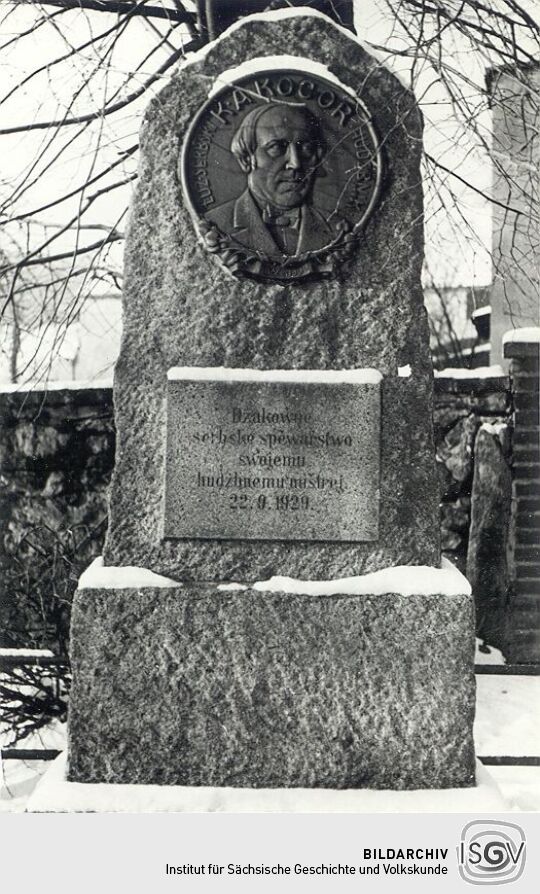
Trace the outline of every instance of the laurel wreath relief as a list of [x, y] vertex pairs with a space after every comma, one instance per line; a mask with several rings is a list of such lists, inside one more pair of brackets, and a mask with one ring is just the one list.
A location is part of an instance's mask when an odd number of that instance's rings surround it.
[[330, 276], [336, 273], [353, 255], [359, 233], [345, 221], [341, 220], [337, 225], [337, 234], [333, 241], [322, 249], [291, 256], [283, 255], [282, 260], [278, 261], [264, 254], [240, 245], [229, 235], [223, 232], [213, 223], [199, 217], [197, 223], [199, 233], [205, 248], [216, 257], [223, 267], [235, 277], [245, 275], [268, 280], [283, 281], [306, 278], [313, 275]]

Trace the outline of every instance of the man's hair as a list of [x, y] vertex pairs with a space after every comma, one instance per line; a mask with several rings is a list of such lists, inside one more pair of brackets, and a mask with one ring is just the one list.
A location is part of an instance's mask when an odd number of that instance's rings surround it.
[[256, 150], [257, 146], [256, 133], [256, 127], [259, 120], [265, 113], [273, 109], [291, 109], [300, 111], [304, 116], [312, 133], [312, 137], [318, 148], [319, 159], [323, 156], [326, 148], [321, 125], [319, 118], [304, 105], [283, 103], [275, 101], [257, 107], [246, 115], [237, 129], [231, 142], [231, 151], [243, 166], [247, 163]]

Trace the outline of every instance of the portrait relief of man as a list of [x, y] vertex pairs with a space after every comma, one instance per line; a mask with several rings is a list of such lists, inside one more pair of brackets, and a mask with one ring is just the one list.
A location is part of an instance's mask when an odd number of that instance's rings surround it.
[[271, 257], [293, 256], [322, 249], [335, 238], [335, 227], [329, 221], [329, 215], [313, 205], [312, 198], [313, 184], [322, 171], [322, 161], [327, 151], [320, 121], [306, 106], [274, 102], [269, 103], [254, 109], [246, 115], [234, 134], [230, 148], [247, 178], [246, 188], [239, 196], [208, 211], [204, 217], [237, 242], [256, 252], [261, 252]]

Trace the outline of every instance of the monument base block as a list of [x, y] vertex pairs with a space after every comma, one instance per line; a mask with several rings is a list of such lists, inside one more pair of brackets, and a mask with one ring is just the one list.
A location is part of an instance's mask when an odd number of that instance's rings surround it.
[[[475, 785], [475, 769], [472, 731], [475, 699], [473, 606], [467, 583], [456, 570], [391, 569], [394, 581], [425, 573], [452, 577], [452, 586], [441, 587], [442, 593], [379, 592], [387, 572], [319, 584], [290, 582], [306, 592], [275, 592], [276, 586], [287, 589], [287, 582], [243, 585], [190, 584], [78, 589], [73, 607], [72, 642], [73, 685], [70, 698], [68, 779], [74, 782], [256, 788], [404, 789], [457, 788]], [[371, 580], [379, 583], [372, 593], [362, 592]], [[126, 569], [102, 569], [121, 575]]]

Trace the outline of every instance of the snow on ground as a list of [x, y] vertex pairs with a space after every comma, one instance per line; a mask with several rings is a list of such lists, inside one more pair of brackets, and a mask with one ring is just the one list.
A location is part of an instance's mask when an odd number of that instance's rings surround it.
[[[26, 808], [27, 801], [40, 778], [50, 765], [48, 761], [35, 761], [1, 760], [0, 750], [0, 812], [23, 812]], [[55, 721], [45, 729], [26, 738], [15, 747], [30, 749], [46, 748], [64, 750], [66, 743], [66, 725]], [[11, 736], [0, 729], [0, 748], [10, 741]]]
[[427, 813], [504, 812], [513, 808], [502, 795], [497, 785], [485, 768], [478, 764], [476, 770], [476, 785], [471, 788], [391, 791], [371, 789], [349, 789], [345, 790], [292, 788], [259, 789], [223, 787], [115, 784], [92, 784], [66, 783], [66, 765], [65, 754], [56, 759], [30, 799], [29, 810], [34, 813], [50, 812], [61, 813], [81, 812], [144, 813], [335, 813]]
[[475, 725], [475, 738], [477, 753], [481, 755], [529, 756], [540, 755], [540, 676], [489, 675], [477, 675], [477, 707]]
[[480, 639], [476, 637], [475, 665], [504, 665], [506, 660], [500, 651], [492, 646], [488, 645]]
[[[540, 756], [540, 676], [490, 675], [477, 675], [477, 712], [474, 732], [477, 754], [484, 756]], [[540, 767], [502, 767], [488, 766], [487, 771], [499, 786], [505, 798], [522, 811], [540, 811]], [[28, 762], [9, 760], [3, 762], [3, 782], [0, 786], [0, 811], [21, 812], [41, 775], [51, 764], [40, 761]], [[20, 743], [20, 747], [65, 748], [65, 725], [55, 724], [42, 733]]]
[[505, 797], [512, 801], [521, 812], [540, 812], [540, 767], [501, 767], [491, 766], [487, 769]]
[[25, 811], [28, 800], [41, 777], [48, 770], [49, 762], [41, 761], [11, 761], [3, 761], [3, 769], [0, 778], [0, 813], [21, 813]]

